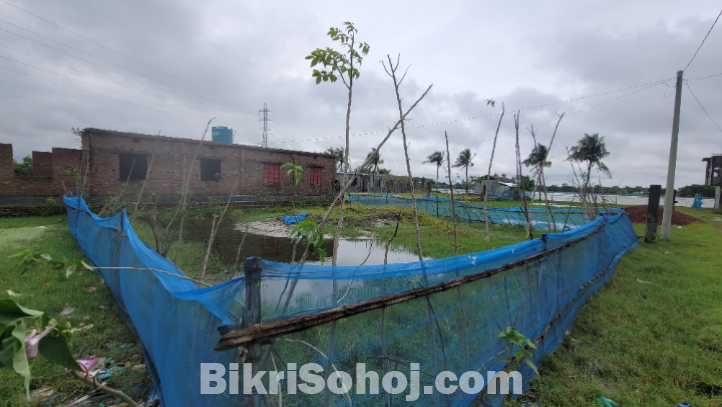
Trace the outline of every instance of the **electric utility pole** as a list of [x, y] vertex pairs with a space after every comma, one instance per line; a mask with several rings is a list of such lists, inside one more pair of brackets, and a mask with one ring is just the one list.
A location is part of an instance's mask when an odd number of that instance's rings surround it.
[[683, 71], [677, 71], [676, 88], [672, 133], [669, 159], [664, 208], [662, 223], [662, 229], [661, 240], [670, 240], [671, 223], [674, 205], [674, 187], [679, 129], [680, 121], [680, 114], [683, 78]]

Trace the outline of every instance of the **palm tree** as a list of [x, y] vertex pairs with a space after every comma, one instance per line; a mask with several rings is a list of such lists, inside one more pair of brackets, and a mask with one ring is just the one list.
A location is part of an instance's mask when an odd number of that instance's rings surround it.
[[370, 160], [367, 165], [366, 170], [372, 172], [371, 183], [372, 187], [376, 186], [375, 185], [375, 176], [379, 169], [379, 165], [384, 163], [384, 160], [380, 158], [380, 154], [377, 149], [372, 147], [371, 151], [367, 155], [367, 160], [370, 156]]
[[568, 160], [587, 163], [587, 167], [586, 178], [583, 175], [585, 191], [588, 189], [591, 177], [591, 170], [594, 165], [599, 171], [611, 178], [612, 176], [609, 169], [601, 160], [611, 154], [607, 151], [604, 140], [604, 137], [600, 137], [598, 133], [591, 135], [585, 134], [583, 138], [579, 140], [576, 146], [571, 147]]
[[474, 165], [472, 161], [476, 154], [472, 155], [470, 149], [466, 147], [459, 155], [455, 162], [454, 167], [465, 167], [465, 177], [467, 182], [469, 178], [468, 175], [468, 168]]
[[439, 170], [445, 160], [445, 153], [441, 151], [436, 151], [428, 156], [426, 161], [425, 161], [421, 164], [425, 164], [429, 163], [434, 164], [437, 166], [437, 175], [436, 180], [438, 181], [439, 174]]
[[531, 166], [538, 171], [542, 167], [546, 168], [550, 167], [552, 163], [549, 161], [547, 161], [548, 151], [547, 147], [541, 144], [537, 144], [533, 149], [529, 156], [522, 163], [527, 167]]
[[324, 151], [324, 153], [332, 155], [334, 155], [337, 162], [338, 167], [338, 171], [343, 171], [344, 165], [344, 149], [345, 148], [341, 147], [336, 148], [330, 147], [328, 149]]
[[380, 158], [380, 154], [375, 147], [370, 150], [372, 151], [367, 154], [367, 158], [371, 157], [366, 169], [373, 172], [375, 175], [378, 171], [378, 169], [379, 165], [385, 163], [383, 162], [385, 161]]

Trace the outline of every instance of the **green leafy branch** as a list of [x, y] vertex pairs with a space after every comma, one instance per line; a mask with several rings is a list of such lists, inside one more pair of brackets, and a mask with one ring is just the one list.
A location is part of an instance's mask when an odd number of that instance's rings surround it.
[[[29, 360], [34, 359], [39, 352], [50, 362], [76, 372], [82, 370], [71, 354], [66, 340], [73, 331], [69, 326], [64, 327], [57, 324], [54, 320], [50, 319], [42, 312], [23, 307], [8, 299], [2, 299], [0, 303], [0, 368], [11, 368], [25, 378], [25, 388], [28, 399], [31, 376]], [[26, 338], [29, 329], [30, 333]]]
[[296, 186], [300, 182], [302, 175], [303, 168], [299, 165], [295, 165], [292, 163], [286, 163], [282, 165], [281, 164], [281, 168], [290, 167], [290, 168], [287, 173], [288, 175], [293, 177]]
[[327, 256], [327, 252], [321, 247], [324, 241], [324, 237], [316, 223], [309, 218], [298, 223], [292, 230], [290, 236], [293, 243], [296, 244], [304, 240], [306, 241], [310, 252], [319, 255], [321, 263], [323, 264]]
[[368, 43], [361, 42], [355, 43], [355, 37], [357, 30], [351, 22], [343, 22], [344, 28], [341, 29], [332, 27], [327, 34], [334, 41], [339, 41], [343, 47], [348, 48], [345, 54], [328, 47], [324, 48], [319, 48], [311, 52], [305, 59], [311, 60], [311, 67], [321, 64], [325, 68], [331, 68], [328, 70], [324, 69], [322, 70], [314, 69], [312, 74], [318, 84], [322, 81], [327, 81], [336, 82], [340, 76], [342, 80], [346, 83], [343, 75], [348, 75], [349, 79], [359, 78], [360, 74], [358, 70], [354, 65], [361, 65], [364, 56], [368, 54], [370, 47]]
[[67, 278], [72, 274], [80, 267], [93, 271], [93, 267], [81, 260], [62, 260], [54, 259], [47, 253], [41, 254], [38, 259], [29, 248], [22, 251], [9, 256], [9, 258], [19, 258], [19, 262], [15, 265], [14, 270], [22, 275], [28, 271], [35, 269], [39, 265], [49, 267], [55, 269], [64, 269], [66, 278]]
[[538, 370], [533, 361], [533, 355], [531, 349], [536, 349], [536, 345], [529, 339], [522, 334], [520, 332], [516, 327], [508, 327], [499, 333], [498, 337], [509, 343], [509, 356], [500, 358], [498, 362], [503, 362], [508, 363], [509, 370], [515, 370], [518, 365], [522, 363], [527, 365], [538, 375]]

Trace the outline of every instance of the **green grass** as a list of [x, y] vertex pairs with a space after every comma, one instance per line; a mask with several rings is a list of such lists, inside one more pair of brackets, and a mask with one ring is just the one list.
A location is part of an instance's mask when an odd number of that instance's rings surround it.
[[[614, 274], [605, 285], [583, 308], [574, 326], [559, 349], [542, 362], [539, 376], [531, 381], [531, 392], [518, 400], [525, 402], [536, 402], [541, 406], [593, 406], [595, 399], [602, 396], [613, 400], [621, 406], [675, 406], [680, 402], [688, 402], [695, 406], [722, 406], [722, 272], [720, 258], [722, 247], [722, 222], [710, 221], [717, 215], [710, 209], [676, 208], [681, 212], [700, 217], [710, 223], [694, 223], [679, 229], [673, 226], [671, 240], [649, 244], [642, 243], [621, 260]], [[644, 225], [635, 225], [638, 234], [643, 234]]]
[[[48, 226], [42, 233], [29, 239], [9, 240], [0, 243], [0, 299], [9, 298], [26, 307], [42, 311], [62, 324], [68, 322], [74, 327], [94, 325], [88, 329], [74, 335], [69, 344], [76, 359], [87, 359], [97, 357], [111, 357], [120, 362], [125, 362], [131, 366], [142, 364], [141, 345], [115, 310], [108, 288], [95, 273], [87, 271], [76, 272], [66, 279], [60, 270], [39, 267], [21, 276], [13, 270], [17, 259], [8, 259], [9, 255], [25, 249], [31, 249], [36, 256], [46, 252], [54, 258], [85, 259], [69, 231], [64, 215], [50, 217], [0, 218], [0, 229], [7, 231], [17, 228], [34, 228], [38, 226]], [[28, 404], [24, 394], [23, 379], [12, 370], [0, 369], [0, 406], [20, 406]], [[71, 400], [90, 390], [76, 381], [59, 377], [50, 380], [32, 379], [31, 389], [47, 386], [65, 394], [55, 401]], [[145, 368], [131, 369], [116, 378], [107, 379], [109, 386], [130, 393], [131, 385], [141, 382], [145, 387], [151, 382]], [[31, 371], [34, 377], [49, 377], [62, 373], [64, 369], [52, 365], [41, 356], [31, 361]], [[68, 316], [59, 315], [64, 307], [75, 307], [74, 312]], [[10, 297], [6, 290], [19, 293], [20, 297]], [[96, 287], [95, 291], [89, 292], [87, 287]], [[140, 394], [136, 394], [135, 399], [140, 400]]]

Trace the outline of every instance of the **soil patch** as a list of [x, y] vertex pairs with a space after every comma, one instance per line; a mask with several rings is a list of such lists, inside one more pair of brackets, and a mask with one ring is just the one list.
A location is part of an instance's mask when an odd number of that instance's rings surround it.
[[[624, 209], [632, 223], [646, 223], [646, 216], [648, 209], [648, 205], [636, 206], [628, 207]], [[672, 216], [672, 225], [679, 226], [683, 226], [688, 225], [693, 222], [701, 222], [701, 220], [697, 218], [677, 211], [673, 211]], [[657, 224], [661, 225], [663, 217], [663, 206], [659, 207]]]

